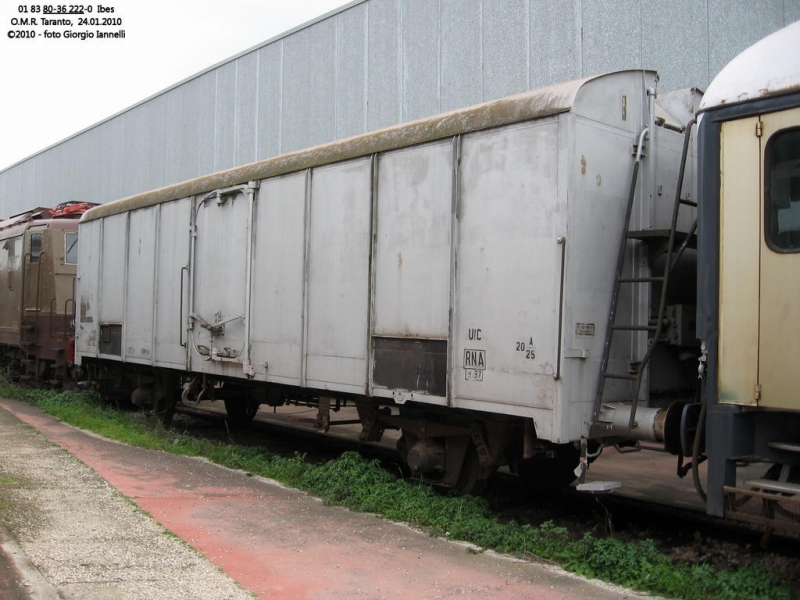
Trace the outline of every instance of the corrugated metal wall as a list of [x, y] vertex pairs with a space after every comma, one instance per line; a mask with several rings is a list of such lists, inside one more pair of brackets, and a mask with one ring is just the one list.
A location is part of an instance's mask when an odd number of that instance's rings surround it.
[[51, 206], [67, 200], [108, 201], [222, 169], [367, 131], [557, 82], [620, 69], [651, 68], [661, 73], [661, 91], [705, 86], [732, 57], [752, 43], [800, 17], [800, 0], [366, 0], [353, 2], [335, 14], [272, 41], [170, 89], [129, 110], [64, 141], [0, 173], [0, 216], [5, 217], [38, 205]]

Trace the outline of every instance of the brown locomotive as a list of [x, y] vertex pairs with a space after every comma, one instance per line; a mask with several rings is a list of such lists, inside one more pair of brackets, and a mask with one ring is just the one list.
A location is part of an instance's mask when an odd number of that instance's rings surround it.
[[35, 208], [0, 222], [0, 364], [8, 379], [62, 382], [67, 378], [67, 369], [71, 366], [74, 352], [75, 283], [78, 257], [78, 219], [95, 204], [79, 202], [68, 202], [52, 208]]

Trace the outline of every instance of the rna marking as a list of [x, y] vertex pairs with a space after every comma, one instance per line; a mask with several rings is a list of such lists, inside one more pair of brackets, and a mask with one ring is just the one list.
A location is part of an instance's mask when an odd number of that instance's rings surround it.
[[485, 350], [465, 349], [464, 354], [464, 368], [469, 369], [484, 370], [486, 367], [486, 355]]

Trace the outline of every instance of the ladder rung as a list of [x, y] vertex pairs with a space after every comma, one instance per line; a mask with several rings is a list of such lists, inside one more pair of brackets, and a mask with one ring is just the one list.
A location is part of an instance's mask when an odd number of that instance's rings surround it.
[[670, 229], [646, 229], [644, 230], [627, 230], [625, 236], [630, 239], [634, 239], [647, 242], [653, 241], [658, 242], [664, 241], [669, 239]]
[[[627, 238], [641, 241], [647, 243], [664, 243], [668, 241], [670, 236], [670, 229], [659, 229], [657, 230], [629, 230], [625, 233]], [[676, 231], [674, 239], [677, 245], [686, 238], [686, 232]], [[692, 235], [688, 244], [692, 248], [696, 247], [696, 235]]]
[[664, 282], [664, 276], [658, 276], [656, 277], [642, 277], [620, 278], [619, 281], [621, 283], [649, 283]]
[[653, 326], [637, 325], [614, 325], [610, 328], [613, 330], [638, 331], [656, 331], [658, 326], [652, 325]]
[[681, 198], [679, 200], [680, 204], [686, 205], [689, 206], [697, 207], [697, 202], [692, 200]]
[[637, 379], [637, 375], [627, 374], [621, 374], [611, 373], [605, 372], [607, 373], [603, 373], [603, 377], [610, 379], [614, 379], [627, 380], [635, 381]]

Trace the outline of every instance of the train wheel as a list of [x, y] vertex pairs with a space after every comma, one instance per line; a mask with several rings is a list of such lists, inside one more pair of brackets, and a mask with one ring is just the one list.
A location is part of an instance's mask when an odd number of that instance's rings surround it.
[[477, 451], [471, 441], [467, 448], [458, 479], [455, 485], [452, 489], [458, 495], [480, 495], [484, 490], [486, 486], [485, 470], [481, 467]]
[[162, 425], [166, 428], [170, 427], [175, 412], [176, 406], [179, 396], [176, 385], [176, 377], [171, 374], [162, 374], [155, 388], [155, 393], [153, 409], [153, 413], [160, 421]]
[[226, 398], [224, 402], [227, 414], [229, 424], [237, 427], [246, 425], [253, 420], [259, 408], [259, 404], [246, 397], [237, 397], [235, 398]]
[[578, 465], [580, 460], [579, 450], [573, 444], [553, 444], [544, 452], [536, 454], [530, 459], [520, 461], [518, 465], [518, 471], [520, 478], [524, 481], [531, 491], [552, 491], [560, 489], [572, 483], [576, 478], [574, 470]]

